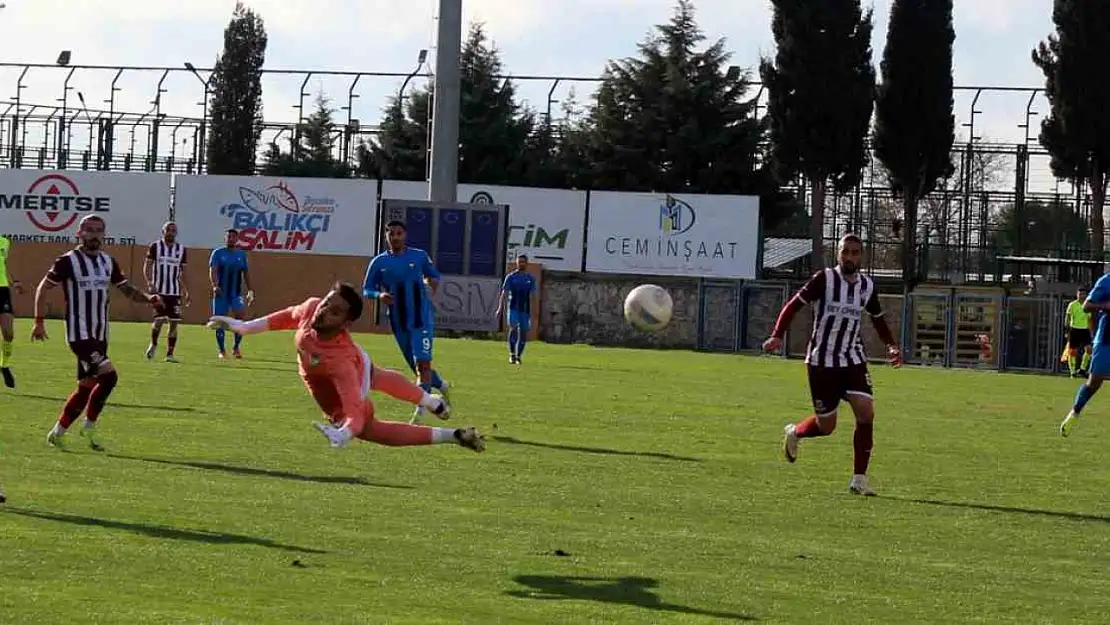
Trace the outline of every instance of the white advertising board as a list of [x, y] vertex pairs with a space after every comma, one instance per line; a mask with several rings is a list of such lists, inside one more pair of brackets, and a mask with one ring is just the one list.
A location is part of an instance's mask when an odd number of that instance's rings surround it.
[[106, 244], [111, 245], [143, 244], [158, 237], [162, 224], [169, 218], [170, 175], [157, 173], [59, 171], [0, 169], [0, 232], [14, 242], [75, 242], [75, 235], [80, 219], [87, 215], [98, 215], [104, 218], [106, 226]]
[[360, 256], [372, 256], [376, 209], [376, 181], [368, 180], [202, 175], [180, 175], [175, 178], [175, 220], [179, 229], [179, 240], [188, 247], [216, 247], [222, 245], [228, 228], [239, 230], [239, 247], [246, 250]]
[[[468, 203], [509, 205], [508, 258], [512, 260], [518, 253], [524, 253], [547, 269], [559, 271], [581, 271], [586, 203], [586, 192], [573, 190], [490, 185], [459, 184], [456, 201]], [[387, 199], [422, 200], [427, 198], [427, 184], [422, 182], [385, 180], [382, 189], [382, 198]]]
[[590, 197], [586, 269], [593, 272], [740, 279], [755, 278], [759, 227], [759, 198], [755, 196], [697, 195], [674, 195], [593, 191]]

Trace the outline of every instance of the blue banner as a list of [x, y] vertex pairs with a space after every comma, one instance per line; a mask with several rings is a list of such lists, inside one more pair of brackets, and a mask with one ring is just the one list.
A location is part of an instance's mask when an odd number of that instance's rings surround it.
[[433, 209], [429, 207], [415, 206], [408, 206], [405, 210], [404, 220], [407, 228], [407, 245], [425, 250], [432, 254]]
[[501, 276], [501, 269], [498, 265], [499, 251], [499, 233], [501, 225], [498, 211], [492, 211], [471, 209], [470, 271], [468, 275], [479, 276]]
[[464, 275], [466, 224], [467, 209], [440, 208], [438, 212], [438, 234], [433, 257], [438, 270], [443, 274]]

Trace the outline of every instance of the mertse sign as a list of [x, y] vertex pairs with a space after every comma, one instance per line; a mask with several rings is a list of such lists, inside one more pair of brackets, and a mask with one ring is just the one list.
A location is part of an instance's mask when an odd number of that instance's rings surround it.
[[158, 173], [59, 171], [9, 169], [0, 171], [0, 232], [14, 242], [73, 242], [80, 218], [94, 213], [105, 219], [108, 244], [132, 244], [157, 235], [169, 214], [170, 175]]

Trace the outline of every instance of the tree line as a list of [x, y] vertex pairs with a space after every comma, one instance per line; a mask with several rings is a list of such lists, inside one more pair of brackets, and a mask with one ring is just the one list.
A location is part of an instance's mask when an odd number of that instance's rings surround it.
[[[812, 265], [821, 267], [825, 256], [824, 205], [827, 192], [843, 193], [856, 187], [873, 153], [901, 203], [904, 280], [915, 282], [923, 277], [917, 265], [919, 203], [955, 171], [950, 155], [954, 141], [952, 49], [955, 38], [951, 0], [893, 0], [885, 45], [877, 73], [871, 47], [873, 16], [858, 0], [772, 0], [775, 51], [755, 68], [734, 67], [724, 39], [709, 42], [697, 23], [692, 0], [677, 0], [671, 17], [639, 43], [636, 55], [606, 63], [595, 97], [582, 104], [572, 94], [553, 115], [522, 105], [494, 44], [481, 24], [470, 25], [461, 54], [459, 181], [464, 183], [640, 191], [760, 195], [764, 231], [807, 226], [813, 242]], [[387, 101], [375, 140], [357, 146], [355, 163], [340, 162], [334, 148], [339, 133], [326, 95], [318, 96], [314, 111], [298, 124], [290, 150], [264, 145], [263, 162], [257, 164], [262, 114], [260, 81], [267, 40], [261, 16], [238, 3], [212, 78], [211, 124], [207, 166], [209, 173], [337, 177], [363, 176], [407, 180], [426, 180], [434, 86], [419, 84]], [[1051, 113], [1043, 120], [1039, 140], [1051, 153], [1054, 174], [1089, 187], [1094, 205], [1090, 221], [1091, 249], [1103, 250], [1103, 209], [1110, 162], [1110, 88], [1100, 76], [1110, 57], [1110, 4], [1097, 0], [1054, 0], [1054, 32], [1032, 52], [1032, 60], [1043, 71]], [[1018, 205], [1006, 226], [1017, 234], [999, 238], [999, 244], [1021, 243], [1022, 224], [1039, 222], [1059, 212], [1034, 205], [1027, 216]], [[766, 112], [758, 115], [754, 80], [757, 74], [770, 95]], [[809, 202], [781, 190], [802, 182], [808, 187]], [[1076, 238], [1073, 218], [1066, 228], [1069, 240]], [[802, 205], [813, 207], [808, 219]]]

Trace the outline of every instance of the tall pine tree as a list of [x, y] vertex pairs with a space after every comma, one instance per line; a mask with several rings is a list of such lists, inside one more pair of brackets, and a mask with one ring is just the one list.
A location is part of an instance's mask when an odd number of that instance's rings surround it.
[[1110, 168], [1110, 117], [1106, 113], [1110, 108], [1110, 81], [1106, 81], [1106, 71], [1110, 64], [1110, 4], [1102, 0], [1055, 0], [1053, 14], [1055, 33], [1033, 50], [1032, 59], [1045, 75], [1045, 92], [1051, 106], [1051, 113], [1043, 120], [1039, 140], [1051, 155], [1051, 167], [1055, 175], [1089, 186], [1092, 198], [1091, 221], [1091, 248], [1100, 259], [1105, 255], [1105, 228], [1103, 211]]
[[918, 200], [935, 189], [939, 180], [949, 177], [954, 171], [951, 156], [955, 127], [953, 108], [952, 46], [955, 39], [952, 16], [953, 0], [894, 0], [881, 67], [882, 82], [878, 88], [875, 106], [876, 119], [874, 138], [874, 153], [888, 171], [896, 193], [902, 195], [904, 211], [903, 244], [903, 278], [909, 285], [921, 279], [917, 268]]
[[[592, 187], [618, 190], [754, 194], [773, 194], [774, 184], [770, 175], [760, 171], [758, 155], [766, 127], [754, 114], [755, 103], [750, 92], [750, 72], [729, 72], [730, 53], [726, 51], [723, 38], [703, 47], [706, 38], [696, 22], [693, 4], [688, 0], [678, 0], [669, 22], [656, 26], [655, 32], [639, 45], [639, 56], [608, 63], [590, 118]], [[777, 221], [775, 202], [764, 202], [764, 215], [769, 222]]]
[[[501, 77], [503, 68], [498, 51], [491, 45], [482, 24], [474, 24], [470, 28], [461, 52], [459, 151], [458, 177], [460, 182], [487, 184], [523, 184], [530, 156], [527, 152], [535, 123], [534, 115], [516, 102], [516, 88], [512, 81]], [[399, 105], [396, 97], [386, 109], [377, 141], [369, 153], [389, 177], [413, 180], [425, 180], [428, 135], [434, 90], [431, 84], [406, 93], [407, 105]]]
[[761, 76], [769, 91], [768, 113], [770, 120], [771, 160], [781, 180], [785, 182], [800, 173], [805, 175], [811, 188], [812, 216], [810, 227], [813, 248], [812, 263], [815, 268], [824, 266], [824, 208], [827, 186], [831, 182], [835, 190], [844, 192], [857, 185], [867, 159], [866, 142], [874, 101], [875, 72], [871, 60], [872, 14], [861, 10], [860, 0], [773, 0], [772, 32], [777, 48], [774, 59], [764, 59], [761, 65]]
[[209, 174], [250, 175], [255, 174], [256, 156], [262, 129], [262, 96], [261, 77], [268, 40], [262, 17], [238, 1], [232, 18], [224, 33], [224, 49], [216, 63], [208, 84], [211, 95], [209, 111], [210, 119], [207, 149], [207, 170]]
[[283, 153], [276, 144], [271, 144], [266, 156], [263, 173], [269, 175], [324, 178], [348, 178], [352, 173], [350, 166], [336, 157], [336, 143], [337, 135], [333, 115], [334, 111], [323, 93], [317, 95], [314, 111], [298, 126], [299, 143], [294, 146], [291, 153]]

